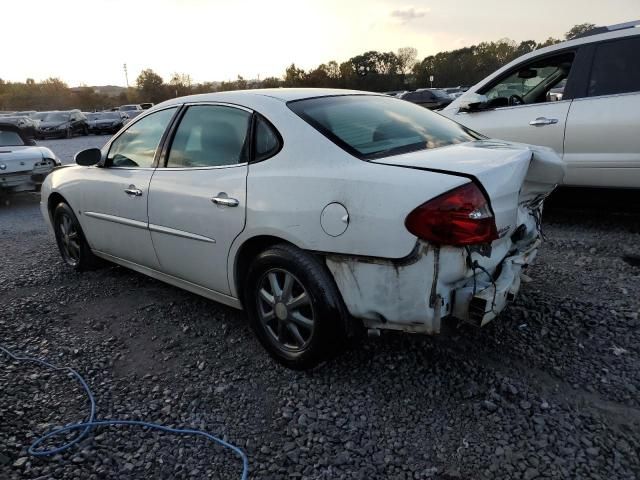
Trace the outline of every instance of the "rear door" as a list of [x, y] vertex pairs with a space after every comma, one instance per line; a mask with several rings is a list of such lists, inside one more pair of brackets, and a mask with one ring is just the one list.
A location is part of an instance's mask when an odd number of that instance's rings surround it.
[[547, 92], [569, 78], [567, 90], [572, 82], [571, 73], [575, 57], [575, 51], [566, 51], [528, 61], [510, 70], [491, 84], [479, 92], [487, 96], [489, 108], [481, 111], [459, 112], [452, 118], [458, 122], [490, 137], [512, 141], [547, 146], [555, 150], [558, 154], [563, 155], [564, 131], [571, 100], [565, 97], [559, 101], [553, 101], [554, 97], [549, 96]]
[[583, 97], [574, 99], [567, 121], [564, 158], [568, 168], [565, 184], [575, 185], [640, 188], [640, 136], [638, 131], [640, 124], [640, 35], [603, 42], [593, 46], [593, 57], [589, 79]]
[[154, 246], [164, 273], [223, 294], [231, 293], [227, 277], [227, 260], [231, 244], [244, 227], [246, 206], [246, 183], [250, 145], [251, 111], [240, 107], [216, 104], [199, 104], [188, 106], [176, 128], [166, 154], [166, 167], [157, 169], [151, 183], [149, 205], [149, 226]]

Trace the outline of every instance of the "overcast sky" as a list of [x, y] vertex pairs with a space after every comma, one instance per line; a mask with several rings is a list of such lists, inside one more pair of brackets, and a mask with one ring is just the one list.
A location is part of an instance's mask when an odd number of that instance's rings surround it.
[[292, 61], [305, 70], [334, 59], [339, 62], [368, 50], [393, 51], [406, 46], [417, 47], [419, 58], [441, 51], [506, 37], [519, 41], [527, 39], [543, 40], [550, 36], [560, 37], [575, 24], [587, 22], [604, 25], [640, 19], [640, 0], [538, 0], [534, 2], [503, 0], [299, 0], [31, 0], [27, 2], [7, 1], [2, 3], [0, 79], [23, 82], [28, 77], [41, 80], [51, 76], [61, 78], [72, 86], [85, 85], [125, 84], [123, 64], [127, 63], [131, 85], [142, 69], [151, 68], [167, 80], [173, 72], [188, 73], [195, 82], [234, 79], [239, 74], [247, 78], [281, 76]]

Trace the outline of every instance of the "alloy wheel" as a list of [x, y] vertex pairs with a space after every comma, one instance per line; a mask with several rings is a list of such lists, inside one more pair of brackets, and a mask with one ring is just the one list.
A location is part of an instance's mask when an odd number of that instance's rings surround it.
[[309, 345], [314, 331], [315, 323], [315, 317], [309, 294], [300, 281], [291, 273], [283, 269], [271, 269], [264, 273], [258, 283], [257, 298], [257, 308], [261, 323], [266, 331], [271, 342], [279, 349], [294, 353], [302, 351]]
[[61, 213], [57, 224], [58, 229], [62, 253], [65, 261], [72, 266], [76, 266], [80, 260], [81, 248], [78, 228], [76, 227], [75, 223], [67, 213]]

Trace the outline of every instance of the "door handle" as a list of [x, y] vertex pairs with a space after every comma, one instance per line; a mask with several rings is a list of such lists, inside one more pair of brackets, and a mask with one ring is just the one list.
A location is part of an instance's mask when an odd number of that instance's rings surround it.
[[558, 119], [554, 118], [539, 117], [529, 122], [529, 125], [534, 126], [543, 126], [547, 125], [556, 124], [558, 123]]
[[137, 197], [142, 196], [143, 193], [142, 190], [136, 188], [135, 185], [131, 185], [123, 191], [128, 195]]
[[240, 204], [238, 200], [234, 198], [230, 198], [223, 192], [222, 192], [217, 196], [212, 198], [211, 200], [214, 204], [224, 206], [232, 207], [236, 207]]

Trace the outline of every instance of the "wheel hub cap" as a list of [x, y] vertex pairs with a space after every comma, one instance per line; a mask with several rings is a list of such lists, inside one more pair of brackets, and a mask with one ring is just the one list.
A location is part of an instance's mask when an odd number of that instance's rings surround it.
[[314, 331], [315, 319], [310, 297], [302, 283], [291, 273], [283, 269], [276, 268], [270, 270], [263, 275], [259, 283], [257, 303], [260, 320], [270, 339], [278, 349], [290, 351], [303, 351], [310, 343]]
[[277, 303], [275, 306], [275, 311], [276, 317], [280, 320], [286, 320], [288, 316], [288, 314], [287, 307], [282, 303]]

